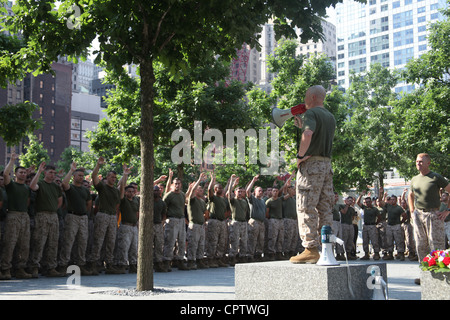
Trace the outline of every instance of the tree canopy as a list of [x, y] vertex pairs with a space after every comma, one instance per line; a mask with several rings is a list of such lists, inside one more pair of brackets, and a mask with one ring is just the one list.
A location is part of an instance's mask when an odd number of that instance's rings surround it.
[[18, 0], [12, 8], [14, 14], [6, 18], [2, 25], [13, 34], [22, 34], [25, 46], [15, 53], [2, 53], [0, 60], [0, 84], [4, 86], [8, 80], [22, 79], [27, 72], [39, 73], [51, 71], [51, 64], [61, 55], [86, 57], [92, 42], [97, 38], [100, 48], [94, 52], [96, 56], [95, 62], [104, 61], [107, 69], [118, 71], [126, 64], [139, 64], [141, 81], [140, 92], [141, 122], [139, 132], [141, 147], [141, 210], [139, 243], [138, 290], [153, 289], [152, 250], [145, 252], [143, 248], [151, 248], [153, 206], [154, 126], [154, 108], [158, 100], [154, 87], [155, 81], [154, 62], [159, 61], [169, 68], [171, 74], [177, 79], [181, 71], [191, 70], [212, 52], [225, 58], [231, 57], [244, 42], [256, 48], [258, 34], [263, 24], [275, 16], [275, 31], [278, 38], [295, 34], [294, 26], [302, 28], [302, 41], [312, 38], [318, 39], [321, 34], [321, 17], [325, 16], [327, 7], [337, 4], [338, 0], [318, 1], [301, 0], [297, 1], [253, 0], [242, 1], [220, 0], [205, 1], [173, 0], [157, 1], [91, 0], [43, 1]]

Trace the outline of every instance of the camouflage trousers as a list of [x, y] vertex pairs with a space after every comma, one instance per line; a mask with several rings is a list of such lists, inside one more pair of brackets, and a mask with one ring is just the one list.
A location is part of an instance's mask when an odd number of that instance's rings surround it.
[[[186, 247], [186, 227], [185, 218], [175, 218], [171, 217], [166, 219], [166, 222], [164, 230], [164, 246], [163, 250], [164, 260], [169, 261], [174, 260], [183, 260], [185, 255]], [[177, 252], [174, 258], [174, 248], [177, 243]]]
[[248, 222], [248, 253], [250, 256], [257, 255], [261, 255], [264, 249], [265, 227], [263, 221], [259, 221], [252, 218]]
[[355, 230], [352, 224], [341, 223], [342, 233], [342, 239], [344, 242], [344, 246], [346, 253], [350, 253], [354, 251], [355, 249], [353, 240], [354, 236], [354, 232]]
[[160, 224], [154, 224], [153, 226], [154, 236], [154, 240], [153, 245], [154, 243], [154, 252], [153, 250], [154, 256], [154, 261], [157, 262], [162, 262], [163, 260], [163, 256], [164, 236], [164, 230], [163, 223], [158, 223]]
[[393, 252], [394, 250], [394, 241], [396, 246], [398, 254], [399, 253], [404, 253], [405, 251], [405, 243], [403, 231], [401, 227], [401, 224], [391, 225], [387, 224], [386, 229], [387, 248], [386, 248], [388, 252]]
[[35, 229], [33, 235], [34, 250], [33, 248], [30, 264], [30, 267], [46, 266], [49, 270], [57, 267], [57, 258], [59, 235], [59, 220], [56, 212], [37, 212], [35, 216]]
[[30, 220], [27, 212], [9, 212], [6, 217], [3, 244], [1, 264], [1, 269], [6, 270], [12, 268], [13, 253], [17, 257], [16, 264], [17, 269], [26, 267], [27, 261], [29, 256], [30, 240]]
[[375, 253], [379, 253], [380, 252], [379, 239], [378, 230], [376, 226], [377, 225], [365, 225], [364, 223], [362, 233], [363, 247], [363, 251], [368, 254], [369, 252], [369, 243], [371, 243], [374, 251]]
[[282, 252], [283, 248], [284, 232], [284, 220], [282, 219], [269, 219], [268, 242], [268, 253], [273, 253]]
[[444, 223], [444, 225], [445, 227], [444, 226], [446, 237], [447, 235], [447, 240], [450, 241], [450, 221], [448, 221]]
[[416, 247], [414, 237], [414, 232], [413, 227], [411, 223], [403, 223], [402, 226], [403, 231], [405, 240], [405, 244], [406, 248], [409, 253], [415, 253], [416, 251]]
[[232, 220], [229, 226], [229, 243], [230, 241], [229, 257], [236, 257], [239, 253], [239, 256], [243, 257], [247, 256], [248, 250], [247, 252], [248, 240], [247, 221], [240, 221]]
[[298, 224], [297, 220], [288, 218], [284, 218], [283, 220], [284, 224], [284, 235], [282, 251], [285, 252], [296, 252], [299, 241], [300, 241], [298, 228]]
[[196, 224], [191, 222], [188, 226], [187, 235], [187, 259], [193, 261], [203, 259], [205, 248], [205, 225]]
[[[341, 222], [333, 220], [331, 227], [332, 227], [332, 231], [335, 236], [340, 239], [344, 238], [343, 237]], [[344, 252], [344, 250], [343, 246], [336, 243], [333, 243], [333, 246], [335, 249], [336, 254], [343, 254]]]
[[332, 210], [334, 203], [333, 180], [333, 174], [331, 166], [331, 159], [320, 157], [312, 157], [301, 163], [297, 172], [296, 183], [297, 192], [296, 201], [299, 230], [304, 248], [311, 248], [318, 247], [320, 243], [320, 230], [323, 225], [332, 226]]
[[137, 265], [138, 245], [138, 226], [127, 225], [122, 223], [119, 228], [117, 232], [117, 238], [115, 250], [115, 263], [118, 265], [124, 266], [128, 264], [131, 265]]
[[387, 241], [386, 236], [387, 222], [385, 221], [382, 222], [377, 225], [377, 226], [379, 237], [379, 241], [380, 249], [383, 251], [387, 250]]
[[223, 257], [226, 253], [226, 248], [228, 241], [227, 242], [228, 234], [227, 225], [226, 220], [222, 221], [215, 219], [210, 219], [207, 221], [206, 234], [206, 245], [205, 243], [206, 251], [206, 256], [209, 258], [219, 258]]
[[109, 214], [101, 212], [97, 212], [94, 221], [94, 226], [93, 243], [91, 251], [91, 255], [88, 261], [96, 262], [100, 260], [100, 256], [102, 251], [102, 246], [105, 245], [104, 257], [104, 261], [108, 264], [112, 264], [114, 260], [114, 250], [116, 241], [117, 229], [117, 216], [114, 214]]
[[424, 211], [416, 208], [412, 216], [414, 234], [418, 256], [420, 261], [433, 250], [443, 250], [445, 247], [445, 240], [444, 221], [440, 220], [437, 215], [437, 211], [432, 210], [430, 211]]
[[[59, 264], [63, 266], [68, 265], [71, 255], [72, 250], [76, 248], [76, 252], [75, 256], [77, 260], [75, 263], [80, 266], [85, 265], [86, 263], [86, 251], [88, 239], [88, 216], [84, 215], [80, 216], [72, 214], [67, 214], [65, 217], [65, 226]], [[76, 246], [73, 245], [76, 241]]]

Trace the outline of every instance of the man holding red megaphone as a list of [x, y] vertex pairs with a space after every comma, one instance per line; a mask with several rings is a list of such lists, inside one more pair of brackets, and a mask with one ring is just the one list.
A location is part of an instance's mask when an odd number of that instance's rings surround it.
[[321, 85], [309, 87], [305, 96], [305, 112], [301, 113], [301, 107], [297, 106], [291, 109], [291, 114], [298, 113], [294, 115], [296, 125], [302, 129], [301, 140], [297, 155], [297, 163], [298, 169], [296, 178], [297, 198], [297, 212], [300, 235], [305, 250], [300, 254], [289, 259], [293, 263], [315, 263], [319, 260], [320, 230], [323, 225], [332, 226], [332, 208], [334, 204], [333, 175], [331, 164], [331, 153], [336, 123], [334, 116], [322, 105], [327, 93]]

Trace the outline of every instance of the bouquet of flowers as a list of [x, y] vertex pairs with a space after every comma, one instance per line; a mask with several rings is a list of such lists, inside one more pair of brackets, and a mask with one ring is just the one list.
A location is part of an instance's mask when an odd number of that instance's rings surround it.
[[449, 249], [445, 250], [434, 250], [423, 259], [420, 266], [423, 271], [446, 272], [450, 272], [450, 250]]

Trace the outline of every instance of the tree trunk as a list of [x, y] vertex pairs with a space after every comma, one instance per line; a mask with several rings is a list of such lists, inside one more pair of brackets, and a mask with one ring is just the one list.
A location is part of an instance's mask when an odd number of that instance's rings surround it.
[[140, 88], [141, 110], [140, 140], [141, 148], [141, 196], [140, 207], [139, 230], [138, 258], [137, 281], [137, 291], [153, 290], [153, 241], [154, 233], [153, 229], [154, 201], [153, 189], [154, 173], [153, 119], [154, 96], [154, 92], [153, 88], [155, 81], [153, 66], [153, 61], [150, 59], [140, 64], [140, 68], [141, 84]]

